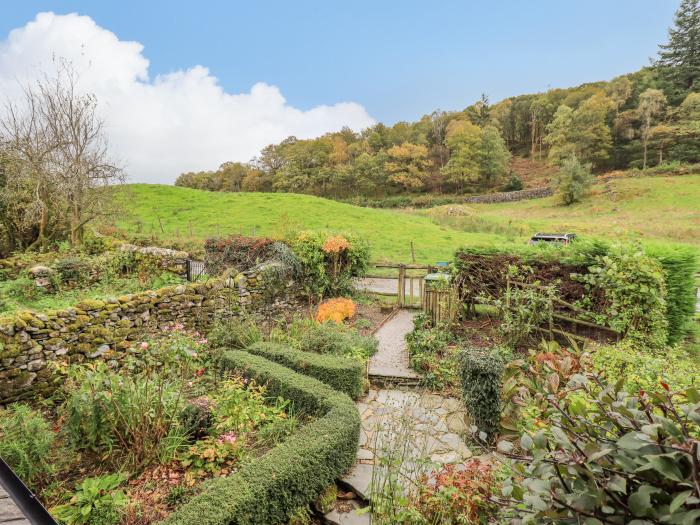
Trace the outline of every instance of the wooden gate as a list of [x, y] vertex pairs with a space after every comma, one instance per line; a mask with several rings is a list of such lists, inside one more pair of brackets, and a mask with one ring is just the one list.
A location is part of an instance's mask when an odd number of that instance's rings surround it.
[[436, 271], [434, 267], [426, 265], [393, 263], [374, 263], [373, 267], [384, 270], [390, 270], [390, 275], [368, 275], [368, 279], [396, 280], [396, 286], [395, 291], [375, 291], [371, 293], [393, 297], [396, 297], [396, 304], [397, 308], [414, 308], [419, 309], [423, 308], [425, 298], [424, 279], [427, 274]]

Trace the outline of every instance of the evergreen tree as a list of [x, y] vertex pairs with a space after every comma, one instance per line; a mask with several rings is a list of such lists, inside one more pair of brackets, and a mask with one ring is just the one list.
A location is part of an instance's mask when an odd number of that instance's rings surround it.
[[685, 92], [695, 89], [700, 88], [700, 0], [683, 0], [675, 15], [674, 27], [669, 29], [669, 40], [667, 44], [660, 46], [659, 57], [656, 65], [666, 68], [666, 74], [676, 87]]

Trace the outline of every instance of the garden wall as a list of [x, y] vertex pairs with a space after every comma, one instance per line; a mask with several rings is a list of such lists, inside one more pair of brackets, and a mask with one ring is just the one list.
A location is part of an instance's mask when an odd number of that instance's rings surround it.
[[179, 323], [189, 328], [205, 330], [217, 314], [268, 309], [285, 309], [293, 299], [293, 290], [289, 287], [284, 290], [275, 289], [272, 294], [258, 269], [240, 273], [233, 277], [223, 277], [209, 282], [180, 285], [102, 300], [86, 300], [72, 307], [43, 313], [24, 311], [0, 319], [0, 404], [33, 396], [50, 394], [62, 380], [56, 365], [100, 359], [109, 361], [116, 366], [129, 354], [137, 356], [140, 350], [137, 342], [142, 341], [149, 335]]

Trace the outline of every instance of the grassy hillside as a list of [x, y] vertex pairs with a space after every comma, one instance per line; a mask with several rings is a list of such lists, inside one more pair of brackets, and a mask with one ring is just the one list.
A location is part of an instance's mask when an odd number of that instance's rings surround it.
[[582, 202], [568, 207], [559, 205], [555, 197], [510, 203], [455, 206], [444, 206], [424, 212], [439, 224], [469, 232], [489, 232], [512, 236], [527, 235], [535, 231], [572, 231], [580, 234], [603, 236], [610, 238], [638, 238], [700, 245], [700, 175], [661, 177], [616, 178], [594, 186], [593, 194]]
[[436, 224], [428, 217], [397, 211], [363, 208], [307, 195], [267, 193], [218, 193], [171, 186], [138, 184], [120, 187], [116, 197], [124, 214], [117, 225], [133, 233], [153, 233], [163, 238], [189, 237], [204, 239], [218, 234], [244, 233], [281, 238], [301, 229], [326, 229], [357, 232], [371, 242], [374, 260], [411, 262], [410, 242], [414, 243], [417, 262], [428, 263], [450, 259], [459, 245], [505, 240], [502, 236], [458, 231]]

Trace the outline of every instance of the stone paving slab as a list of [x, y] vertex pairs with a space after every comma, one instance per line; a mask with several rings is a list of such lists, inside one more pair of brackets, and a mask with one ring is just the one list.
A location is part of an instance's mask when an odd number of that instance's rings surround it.
[[[461, 462], [470, 458], [472, 453], [462, 438], [468, 429], [466, 413], [460, 400], [420, 390], [406, 388], [398, 389], [370, 389], [369, 393], [356, 404], [362, 423], [356, 466], [341, 480], [363, 498], [369, 500], [373, 469], [377, 459], [391, 439], [408, 440], [407, 463], [428, 461], [436, 466], [444, 464]], [[394, 435], [398, 431], [409, 431], [411, 436], [403, 437]], [[403, 420], [408, 426], [396, 425], [398, 420]]]
[[377, 353], [370, 358], [369, 369], [369, 376], [376, 376], [408, 378], [418, 378], [418, 375], [409, 367], [409, 359], [405, 339], [406, 334], [413, 330], [413, 320], [417, 312], [405, 309], [397, 311], [395, 316], [378, 329], [375, 335], [379, 342]]

